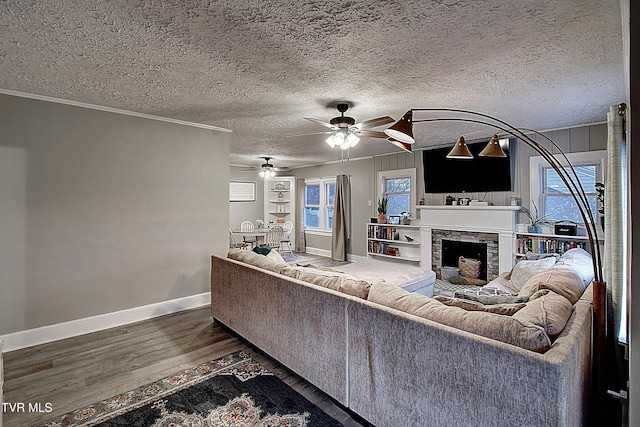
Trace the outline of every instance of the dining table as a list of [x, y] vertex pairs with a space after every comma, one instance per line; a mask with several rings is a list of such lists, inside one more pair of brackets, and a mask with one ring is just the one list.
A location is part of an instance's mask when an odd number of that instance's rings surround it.
[[258, 246], [265, 243], [266, 238], [266, 234], [269, 232], [270, 228], [255, 228], [251, 230], [232, 229], [233, 233], [241, 236], [252, 237], [256, 237], [256, 245]]

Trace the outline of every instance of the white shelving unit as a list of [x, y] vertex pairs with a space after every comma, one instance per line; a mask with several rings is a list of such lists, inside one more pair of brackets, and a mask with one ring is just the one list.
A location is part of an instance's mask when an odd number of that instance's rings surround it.
[[404, 261], [419, 264], [421, 260], [420, 251], [420, 225], [404, 225], [367, 223], [367, 252], [369, 257], [380, 257], [392, 260]]
[[[265, 179], [264, 194], [264, 219], [266, 227], [271, 227], [275, 225], [282, 225], [287, 221], [291, 221], [295, 224], [295, 177], [283, 177], [277, 176], [273, 178]], [[294, 247], [295, 232], [291, 234], [292, 247]]]

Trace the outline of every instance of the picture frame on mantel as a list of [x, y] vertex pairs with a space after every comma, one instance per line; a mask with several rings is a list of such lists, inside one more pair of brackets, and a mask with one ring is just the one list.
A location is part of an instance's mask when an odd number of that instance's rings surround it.
[[234, 181], [229, 181], [229, 202], [256, 202], [256, 182]]

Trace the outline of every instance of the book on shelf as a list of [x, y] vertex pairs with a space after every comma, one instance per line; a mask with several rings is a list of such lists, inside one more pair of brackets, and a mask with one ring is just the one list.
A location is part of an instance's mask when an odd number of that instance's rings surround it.
[[369, 226], [368, 231], [368, 237], [371, 238], [386, 240], [399, 240], [399, 234], [395, 228], [391, 226], [373, 225], [374, 226]]
[[561, 254], [570, 249], [577, 248], [588, 250], [586, 241], [563, 240], [555, 238], [543, 237], [523, 236], [517, 239], [517, 252], [523, 254], [527, 252], [538, 253], [542, 254], [545, 253], [556, 253]]

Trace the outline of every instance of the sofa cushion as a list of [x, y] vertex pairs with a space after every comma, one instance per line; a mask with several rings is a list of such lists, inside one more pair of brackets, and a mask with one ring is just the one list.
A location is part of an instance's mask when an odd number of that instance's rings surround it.
[[518, 292], [527, 281], [530, 278], [536, 274], [551, 267], [556, 263], [556, 259], [553, 256], [536, 260], [522, 260], [516, 263], [511, 272], [509, 279], [508, 286]]
[[563, 265], [557, 265], [549, 269], [539, 273], [530, 278], [517, 295], [529, 297], [539, 290], [548, 289], [564, 297], [573, 304], [577, 302], [584, 292], [585, 286], [581, 276], [571, 267]]
[[357, 297], [364, 299], [367, 299], [371, 285], [370, 283], [342, 273], [335, 273], [324, 271], [317, 271], [303, 269], [299, 271], [297, 279]]
[[574, 248], [567, 251], [561, 255], [557, 264], [572, 267], [581, 277], [585, 287], [589, 285], [594, 279], [594, 273], [592, 259], [591, 255], [583, 249], [579, 248]]
[[519, 347], [541, 353], [550, 348], [551, 342], [544, 329], [540, 326], [516, 319], [512, 316], [506, 316], [480, 311], [468, 311], [457, 307], [447, 306], [436, 300], [422, 295], [408, 292], [396, 286], [383, 282], [372, 284], [369, 294], [368, 299], [373, 302], [427, 319], [435, 322]]
[[562, 331], [572, 313], [573, 307], [571, 303], [564, 297], [551, 291], [546, 294], [527, 303], [525, 307], [515, 313], [513, 317], [525, 323], [531, 323], [540, 326], [544, 328], [548, 336], [553, 338], [559, 335]]
[[287, 265], [266, 256], [258, 254], [252, 251], [236, 249], [229, 251], [227, 257], [231, 259], [255, 266], [276, 273], [280, 273]]
[[266, 256], [266, 257], [275, 261], [279, 263], [284, 266], [288, 265], [287, 263], [282, 256], [279, 251], [275, 250], [271, 250]]
[[433, 298], [446, 305], [451, 306], [459, 307], [468, 311], [482, 311], [505, 315], [512, 315], [519, 310], [525, 307], [526, 303], [506, 304], [502, 304], [486, 305], [472, 300], [455, 298], [444, 296], [436, 296]]

